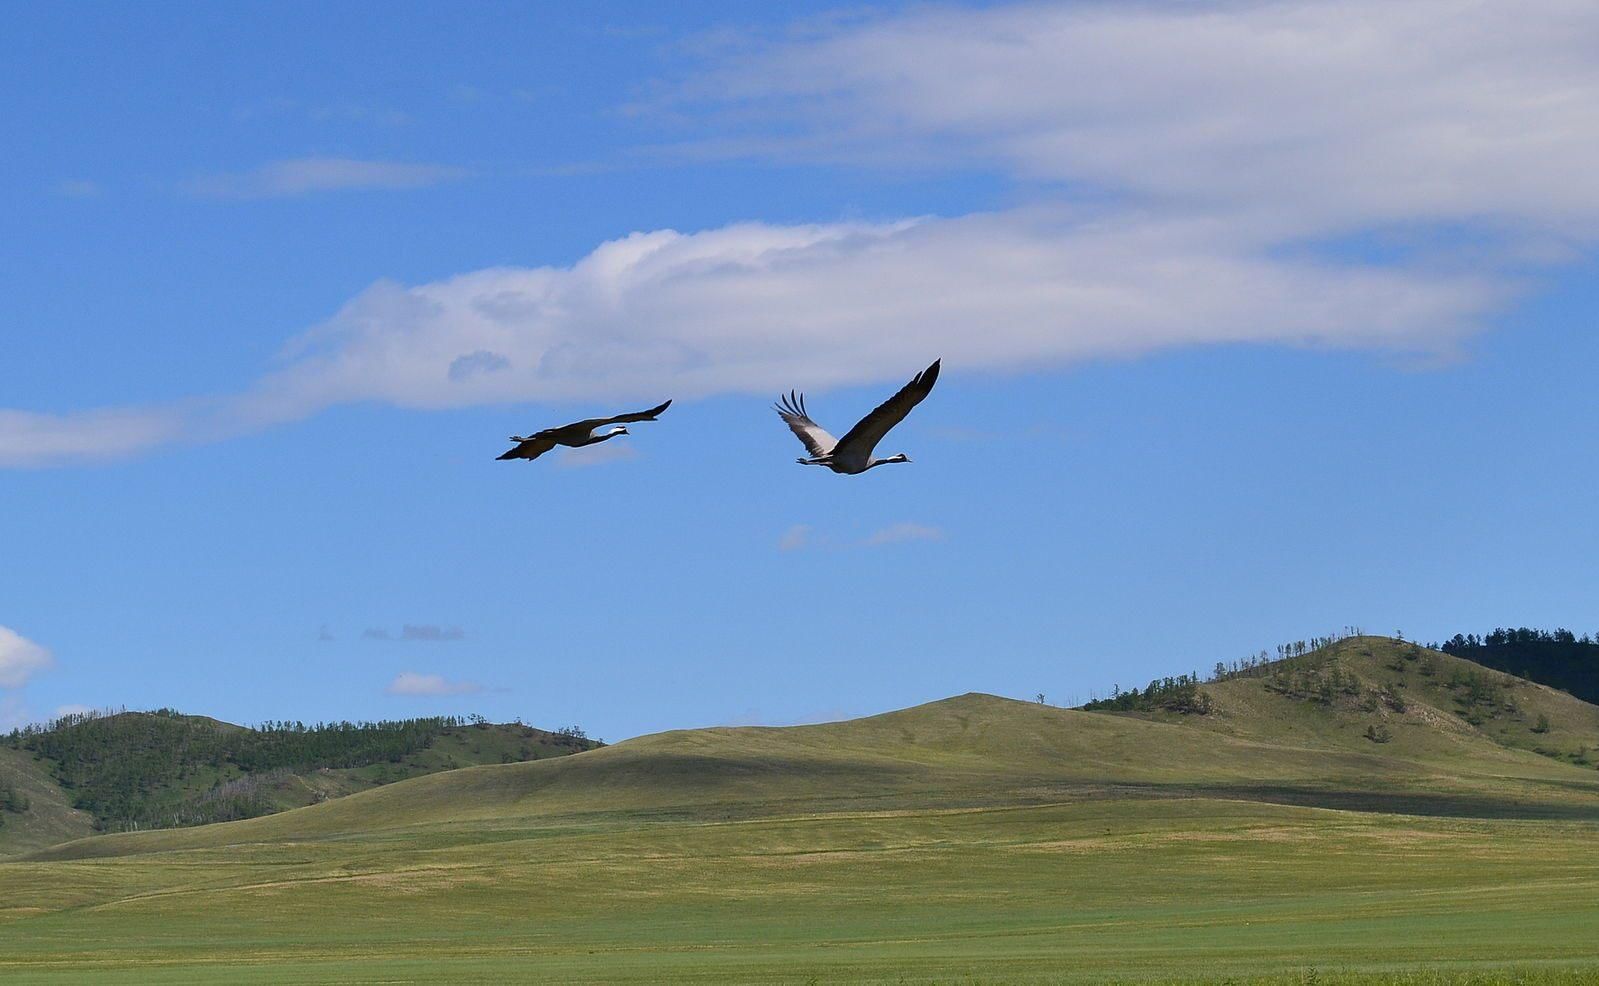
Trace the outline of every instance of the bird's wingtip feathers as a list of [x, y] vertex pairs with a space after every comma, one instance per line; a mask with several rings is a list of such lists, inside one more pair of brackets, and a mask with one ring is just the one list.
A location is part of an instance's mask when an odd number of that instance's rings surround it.
[[780, 395], [778, 402], [773, 405], [775, 411], [786, 419], [792, 417], [809, 417], [804, 405], [804, 397], [795, 391], [791, 391], [789, 395]]

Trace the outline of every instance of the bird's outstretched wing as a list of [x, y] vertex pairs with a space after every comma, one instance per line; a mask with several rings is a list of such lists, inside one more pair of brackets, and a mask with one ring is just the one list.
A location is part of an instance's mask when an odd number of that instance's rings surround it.
[[648, 410], [621, 414], [605, 419], [601, 419], [594, 424], [594, 428], [606, 424], [653, 421], [673, 403], [670, 399], [665, 402]]
[[612, 424], [643, 421], [653, 421], [673, 403], [671, 399], [659, 405], [644, 411], [630, 412], [608, 417], [588, 419], [556, 427], [541, 430], [528, 436], [528, 440], [547, 439], [556, 444], [566, 444], [583, 441], [597, 428]]
[[894, 395], [860, 420], [837, 444], [834, 452], [845, 451], [869, 457], [879, 441], [929, 394], [938, 377], [941, 363], [940, 358], [917, 375]]
[[520, 441], [516, 446], [497, 457], [498, 460], [504, 460], [523, 459], [532, 460], [549, 451], [557, 444], [553, 439], [539, 435], [534, 435]]
[[792, 390], [789, 395], [780, 398], [774, 409], [813, 457], [826, 455], [832, 452], [838, 443], [836, 439], [813, 421], [809, 416], [805, 406], [803, 396]]
[[596, 428], [614, 424], [656, 420], [656, 417], [670, 406], [673, 401], [669, 400], [660, 405], [644, 411], [624, 413], [608, 417], [589, 419], [537, 432], [533, 437], [547, 436], [556, 438], [558, 442], [565, 440], [585, 437]]

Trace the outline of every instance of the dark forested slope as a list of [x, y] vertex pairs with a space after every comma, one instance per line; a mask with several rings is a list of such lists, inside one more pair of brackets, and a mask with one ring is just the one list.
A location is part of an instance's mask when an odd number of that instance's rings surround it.
[[[270, 722], [253, 729], [165, 709], [152, 712], [70, 715], [45, 725], [12, 731], [0, 743], [27, 758], [34, 774], [46, 776], [61, 788], [68, 803], [93, 817], [95, 828], [106, 831], [183, 826], [251, 817], [309, 804], [394, 781], [461, 766], [526, 761], [578, 752], [601, 745], [574, 727], [552, 732], [517, 724], [494, 725], [479, 718], [436, 717], [393, 721], [320, 723]], [[28, 812], [32, 805], [19, 788], [13, 769], [0, 772], [0, 816]]]
[[1589, 703], [1599, 703], [1599, 642], [1586, 634], [1579, 636], [1563, 628], [1551, 632], [1522, 627], [1513, 629], [1498, 628], [1482, 636], [1457, 634], [1437, 648], [1444, 652], [1498, 670], [1563, 690]]

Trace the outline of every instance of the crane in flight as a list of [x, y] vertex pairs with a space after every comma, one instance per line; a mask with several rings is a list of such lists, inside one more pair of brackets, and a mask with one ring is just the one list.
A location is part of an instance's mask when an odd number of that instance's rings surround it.
[[810, 453], [810, 457], [796, 459], [798, 463], [824, 466], [836, 473], [851, 475], [862, 473], [876, 466], [911, 461], [903, 452], [884, 458], [872, 457], [875, 447], [889, 431], [907, 416], [909, 412], [929, 394], [939, 375], [941, 358], [917, 375], [894, 395], [865, 416], [841, 439], [835, 439], [808, 415], [803, 395], [792, 391], [773, 408]]
[[[653, 421], [672, 404], [670, 400], [648, 410], [615, 415], [611, 417], [590, 419], [540, 431], [528, 436], [511, 436], [509, 440], [517, 444], [513, 448], [498, 456], [498, 460], [535, 459], [559, 445], [575, 448], [596, 444], [629, 433], [623, 423]], [[609, 425], [617, 425], [604, 433], [596, 433], [598, 429]]]

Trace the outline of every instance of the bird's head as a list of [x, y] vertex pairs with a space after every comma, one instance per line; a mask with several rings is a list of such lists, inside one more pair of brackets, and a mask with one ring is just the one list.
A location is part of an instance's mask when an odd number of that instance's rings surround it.
[[609, 433], [611, 435], [624, 435], [629, 434], [628, 428], [619, 425], [611, 429]]
[[521, 436], [510, 436], [508, 440], [514, 443], [519, 443], [529, 440]]
[[897, 453], [884, 461], [892, 463], [907, 463], [913, 461], [904, 453]]

